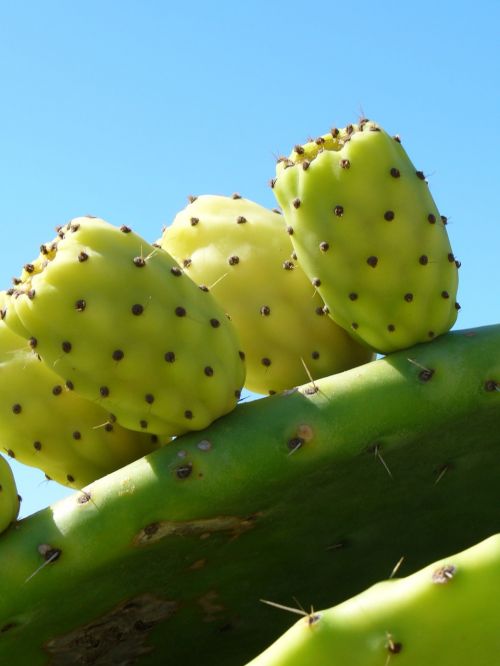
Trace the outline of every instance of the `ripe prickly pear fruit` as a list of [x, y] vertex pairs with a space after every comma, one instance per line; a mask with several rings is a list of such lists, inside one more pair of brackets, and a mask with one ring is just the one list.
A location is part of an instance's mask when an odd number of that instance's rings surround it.
[[100, 219], [81, 216], [60, 228], [58, 237], [52, 244], [42, 246], [42, 256], [36, 261], [26, 265], [11, 294], [4, 313], [4, 323], [25, 336], [47, 364], [78, 393], [114, 414], [121, 425], [134, 430], [166, 436], [203, 428], [216, 418], [232, 410], [238, 401], [244, 380], [244, 366], [236, 333], [222, 310], [210, 294], [199, 288], [164, 250], [149, 244], [126, 226], [116, 227]]
[[20, 506], [20, 501], [13, 473], [7, 461], [0, 454], [0, 533], [4, 532], [17, 518]]
[[500, 650], [500, 634], [498, 630], [500, 573], [500, 533], [457, 554], [436, 562], [405, 578], [381, 582], [339, 605], [320, 612], [311, 611], [259, 656], [250, 662], [248, 666], [375, 666], [402, 663], [408, 666], [473, 664], [477, 666], [488, 666], [497, 663]]
[[209, 285], [211, 292], [229, 315], [239, 335], [247, 366], [246, 388], [259, 393], [274, 393], [307, 382], [309, 374], [314, 379], [336, 373], [372, 360], [372, 352], [358, 343], [328, 317], [324, 316], [323, 301], [297, 263], [291, 259], [293, 248], [281, 215], [238, 195], [231, 197], [204, 195], [198, 197], [176, 216], [172, 224], [165, 229], [159, 244], [173, 256], [196, 283]]
[[[71, 385], [63, 385], [59, 376], [45, 364], [25, 340], [6, 327], [4, 322], [0, 320], [0, 439], [2, 451], [20, 462], [43, 470], [47, 477], [69, 487], [80, 488], [105, 475], [149, 453], [163, 444], [157, 436], [125, 429], [114, 421], [114, 417], [94, 402], [86, 400], [71, 389]], [[0, 310], [5, 299], [5, 292], [0, 292]]]
[[342, 130], [337, 129], [302, 146], [297, 145], [288, 159], [279, 160], [273, 190], [293, 233], [291, 237], [299, 262], [326, 303], [332, 318], [356, 339], [384, 354], [432, 339], [450, 329], [456, 319], [459, 306], [456, 302], [458, 263], [452, 253], [445, 225], [447, 219], [440, 215], [422, 172], [415, 169], [397, 137], [391, 137], [375, 123], [363, 120]]

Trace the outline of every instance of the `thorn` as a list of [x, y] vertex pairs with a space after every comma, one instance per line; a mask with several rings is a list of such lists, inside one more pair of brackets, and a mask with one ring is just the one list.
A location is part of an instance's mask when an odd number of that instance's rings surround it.
[[[160, 248], [156, 247], [154, 247], [152, 251], [145, 257], [144, 261], [146, 262], [151, 258], [158, 252]], [[142, 247], [141, 245], [141, 258], [142, 256]]]
[[92, 497], [91, 494], [83, 490], [81, 490], [81, 496], [80, 494], [77, 500], [79, 504], [84, 504], [88, 502], [90, 502], [93, 504], [97, 511], [99, 511], [99, 509]]
[[292, 455], [294, 453], [300, 449], [304, 443], [303, 439], [299, 437], [295, 437], [297, 438], [292, 438], [288, 443], [290, 451], [289, 450], [288, 456]]
[[434, 485], [437, 485], [441, 480], [449, 469], [450, 465], [446, 464], [439, 470], [439, 473], [434, 483]]
[[278, 603], [263, 599], [260, 599], [261, 602], [276, 608], [290, 612], [296, 614], [307, 617], [308, 614], [302, 609], [299, 608], [289, 607]]
[[391, 479], [393, 479], [393, 475], [384, 459], [383, 458], [380, 452], [380, 449], [379, 444], [376, 444], [374, 448], [374, 454], [377, 459], [381, 462], [388, 474]]
[[406, 359], [421, 370], [419, 374], [419, 379], [425, 382], [430, 380], [433, 376], [435, 371], [422, 365], [415, 360], [410, 358]]
[[396, 564], [392, 570], [391, 575], [390, 573], [389, 579], [391, 579], [394, 577], [401, 566], [404, 560], [404, 556], [402, 556]]
[[312, 605], [309, 613], [304, 610], [302, 606], [295, 597], [293, 597], [294, 601], [300, 607], [298, 608], [290, 607], [270, 601], [264, 599], [260, 599], [261, 602], [269, 605], [273, 607], [306, 617], [308, 621], [308, 625], [310, 626], [315, 623], [320, 619], [320, 614], [315, 614]]
[[210, 292], [214, 287], [228, 275], [228, 272], [227, 272], [223, 274], [216, 280], [216, 281], [209, 286], [209, 287]]
[[52, 562], [58, 559], [61, 553], [60, 549], [53, 549], [51, 554], [25, 581], [26, 584], [45, 567]]
[[395, 642], [391, 634], [386, 631], [386, 647], [389, 653], [386, 660], [386, 665], [389, 663], [390, 659], [393, 654], [397, 654], [401, 651], [403, 647], [401, 643]]
[[309, 380], [317, 393], [319, 390], [315, 383], [307, 365], [304, 360], [302, 356], [300, 359], [303, 366], [307, 375], [308, 375]]

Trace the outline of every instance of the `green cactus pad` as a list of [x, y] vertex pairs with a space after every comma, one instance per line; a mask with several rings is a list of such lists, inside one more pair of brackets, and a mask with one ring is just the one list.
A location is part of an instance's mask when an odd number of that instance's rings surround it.
[[373, 122], [364, 121], [341, 130], [337, 129], [303, 146], [296, 146], [290, 157], [279, 161], [273, 189], [289, 227], [293, 230], [292, 240], [298, 260], [330, 310], [330, 316], [356, 339], [384, 354], [432, 339], [452, 328], [457, 316], [457, 263], [451, 249], [446, 229], [446, 218], [440, 215], [422, 172], [416, 170], [397, 137], [392, 137]]
[[127, 227], [116, 227], [102, 220], [88, 217], [75, 219], [60, 229], [58, 238], [51, 244], [42, 246], [41, 258], [25, 266], [4, 312], [4, 322], [16, 332], [24, 332], [45, 362], [79, 393], [115, 415], [119, 423], [130, 429], [167, 436], [205, 427], [216, 418], [232, 410], [237, 404], [244, 381], [244, 366], [236, 333], [225, 314], [212, 297], [194, 284], [163, 249], [150, 245]]
[[[392, 574], [405, 577], [432, 562], [476, 543], [498, 531], [498, 503], [500, 404], [500, 325], [445, 334], [438, 339], [279, 395], [243, 404], [202, 432], [185, 434], [168, 445], [94, 483], [82, 491], [17, 524], [0, 538], [0, 559], [9, 575], [0, 576], [0, 662], [15, 666], [103, 665], [128, 662], [143, 666], [172, 664], [232, 666], [249, 662], [290, 627], [290, 615], [260, 603], [262, 598], [292, 607], [295, 598], [306, 608], [325, 608], [341, 602]], [[400, 638], [399, 625], [382, 627], [406, 646], [390, 659], [405, 658], [407, 637]], [[385, 652], [379, 666], [385, 666]]]
[[20, 507], [20, 499], [18, 494], [15, 480], [11, 469], [7, 461], [0, 454], [0, 533], [4, 532], [17, 518]]
[[404, 666], [421, 666], [426, 665], [453, 666], [469, 664], [476, 666], [491, 666], [497, 663], [500, 653], [500, 633], [498, 625], [500, 614], [500, 533], [466, 550], [436, 562], [406, 578], [379, 583], [355, 597], [335, 607], [306, 615], [262, 654], [250, 662], [249, 666], [373, 666], [400, 664]]
[[246, 387], [258, 393], [273, 393], [302, 384], [308, 380], [308, 374], [314, 379], [339, 372], [372, 360], [372, 352], [353, 340], [345, 331], [324, 314], [324, 303], [301, 269], [291, 257], [293, 249], [281, 215], [240, 196], [230, 197], [204, 195], [198, 197], [176, 216], [172, 224], [166, 228], [159, 243], [183, 265], [186, 273], [198, 284], [209, 285], [211, 292], [229, 315], [239, 335], [247, 366]]
[[[60, 377], [45, 364], [25, 340], [7, 328], [4, 322], [0, 320], [0, 439], [2, 451], [20, 462], [43, 470], [49, 478], [69, 487], [79, 488], [141, 457], [166, 442], [157, 436], [125, 429], [115, 422], [113, 417], [96, 403], [86, 400], [62, 383]], [[0, 292], [0, 309], [4, 301], [4, 294]]]

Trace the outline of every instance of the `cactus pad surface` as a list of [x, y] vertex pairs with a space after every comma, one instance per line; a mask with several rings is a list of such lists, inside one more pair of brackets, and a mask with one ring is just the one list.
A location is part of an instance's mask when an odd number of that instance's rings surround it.
[[469, 549], [436, 562], [406, 578], [381, 582], [342, 604], [324, 611], [312, 612], [293, 626], [289, 631], [248, 666], [377, 666], [384, 664], [399, 664], [405, 666], [474, 664], [478, 666], [490, 666], [496, 662], [500, 653], [500, 633], [498, 629], [498, 618], [500, 614], [500, 534], [496, 534]]
[[[500, 325], [449, 333], [429, 342], [285, 393], [241, 405], [200, 433], [187, 433], [170, 444], [84, 488], [81, 492], [11, 527], [0, 538], [0, 559], [9, 572], [0, 578], [0, 661], [13, 666], [54, 666], [83, 663], [95, 666], [124, 663], [146, 666], [164, 665], [166, 659], [186, 665], [204, 663], [231, 666], [248, 662], [290, 627], [290, 616], [263, 605], [260, 598], [291, 606], [295, 596], [305, 607], [326, 608], [341, 602], [389, 576], [399, 562], [398, 576], [404, 576], [490, 536], [498, 527], [498, 431], [500, 424]], [[383, 627], [399, 641], [399, 627]], [[405, 650], [390, 659], [404, 658]]]
[[8, 463], [3, 456], [0, 456], [0, 533], [4, 532], [17, 518], [20, 506], [20, 500], [17, 491], [16, 483], [11, 469]]

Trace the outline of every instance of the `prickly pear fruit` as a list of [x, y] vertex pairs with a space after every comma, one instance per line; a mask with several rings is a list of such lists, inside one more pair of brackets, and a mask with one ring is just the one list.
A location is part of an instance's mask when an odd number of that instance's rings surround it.
[[300, 267], [290, 258], [293, 249], [281, 215], [238, 195], [231, 197], [204, 195], [198, 197], [176, 216], [172, 224], [165, 229], [159, 244], [173, 256], [196, 283], [209, 285], [212, 293], [230, 316], [239, 334], [247, 365], [246, 388], [259, 393], [272, 393], [290, 388], [308, 381], [308, 371], [313, 379], [336, 373], [372, 360], [372, 352], [355, 341], [340, 327], [324, 315], [323, 302]]
[[477, 666], [490, 666], [498, 662], [500, 651], [500, 633], [498, 629], [500, 574], [500, 533], [466, 550], [430, 565], [406, 578], [381, 582], [338, 606], [319, 612], [311, 611], [247, 666], [378, 666], [400, 662], [408, 666], [473, 664]]
[[20, 502], [13, 473], [7, 461], [0, 454], [0, 534], [8, 528], [10, 524], [16, 520], [19, 512]]
[[291, 238], [300, 263], [330, 310], [330, 316], [356, 339], [383, 353], [405, 348], [417, 343], [428, 341], [449, 330], [456, 320], [458, 305], [455, 300], [458, 282], [456, 261], [451, 249], [446, 229], [446, 218], [440, 215], [422, 172], [416, 170], [397, 137], [391, 137], [375, 123], [363, 120], [342, 130], [337, 129], [302, 146], [297, 145], [288, 159], [279, 160], [273, 190], [293, 233]]
[[244, 381], [244, 363], [241, 357], [237, 335], [223, 311], [210, 294], [199, 288], [164, 250], [149, 244], [126, 226], [116, 227], [100, 219], [83, 217], [73, 220], [59, 230], [57, 239], [49, 245], [43, 245], [39, 259], [25, 266], [4, 311], [4, 323], [25, 336], [47, 364], [68, 384], [83, 396], [113, 413], [120, 424], [130, 429], [166, 436], [203, 428], [216, 418], [233, 409], [238, 401]]
[[[114, 417], [94, 402], [86, 400], [72, 390], [70, 385], [63, 385], [59, 376], [45, 364], [25, 340], [7, 328], [4, 322], [0, 320], [0, 440], [3, 451], [20, 462], [43, 470], [47, 477], [69, 487], [80, 488], [150, 452], [163, 443], [158, 436], [126, 429], [114, 422]], [[0, 310], [5, 299], [5, 292], [0, 292]]]

